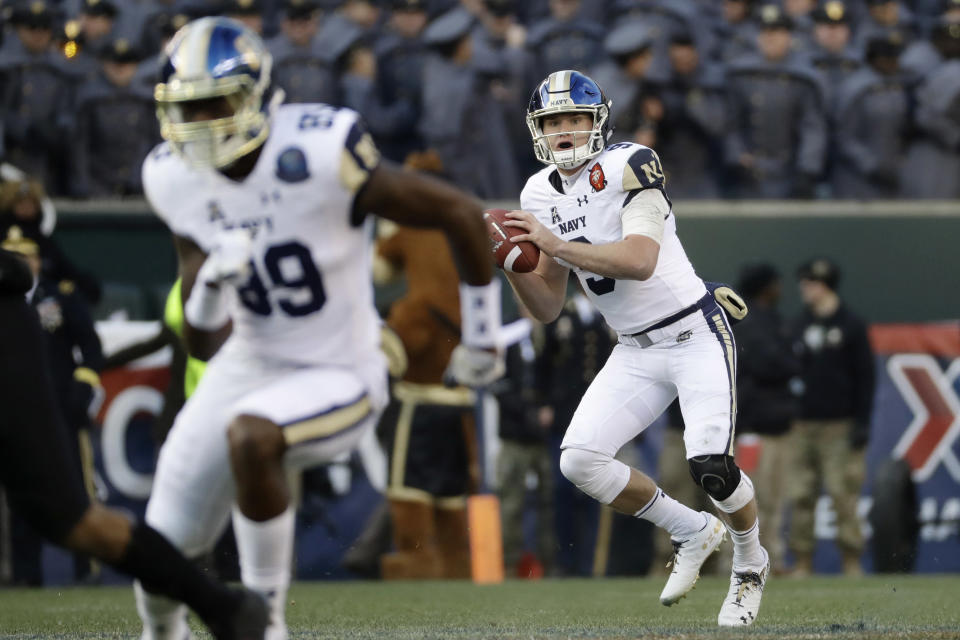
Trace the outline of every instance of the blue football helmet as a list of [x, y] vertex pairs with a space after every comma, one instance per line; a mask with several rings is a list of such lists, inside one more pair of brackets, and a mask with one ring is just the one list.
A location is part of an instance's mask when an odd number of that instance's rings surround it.
[[[190, 22], [179, 30], [165, 49], [160, 81], [154, 92], [162, 137], [168, 141], [173, 149], [194, 166], [222, 168], [254, 150], [267, 138], [271, 116], [283, 98], [282, 90], [272, 91], [270, 78], [272, 58], [258, 34], [236, 21], [221, 17], [207, 17]], [[224, 97], [233, 111], [233, 115], [210, 120], [186, 122], [182, 106], [185, 102]]]
[[[612, 131], [610, 125], [610, 110], [611, 104], [595, 81], [578, 71], [564, 70], [552, 73], [536, 87], [528, 105], [526, 121], [532, 137], [536, 158], [545, 164], [553, 164], [565, 169], [574, 168], [602, 152]], [[579, 145], [580, 135], [575, 136], [575, 147], [555, 151], [551, 147], [549, 138], [560, 134], [544, 134], [542, 128], [543, 116], [569, 112], [583, 112], [592, 115], [593, 125], [585, 142]]]

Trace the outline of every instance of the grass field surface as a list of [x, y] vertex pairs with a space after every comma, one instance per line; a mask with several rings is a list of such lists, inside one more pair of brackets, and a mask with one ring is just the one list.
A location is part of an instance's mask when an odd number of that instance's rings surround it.
[[[768, 584], [757, 624], [748, 629], [720, 630], [715, 622], [728, 582], [719, 578], [703, 578], [685, 600], [668, 609], [658, 603], [662, 579], [574, 579], [508, 582], [497, 586], [477, 586], [467, 582], [344, 582], [298, 583], [291, 588], [287, 612], [291, 638], [387, 638], [391, 639], [558, 638], [650, 638], [655, 639], [728, 638], [949, 639], [960, 639], [960, 576], [883, 576], [859, 579], [817, 578], [802, 580], [772, 579]], [[139, 625], [130, 588], [106, 587], [0, 591], [0, 638], [131, 638], [139, 636]]]

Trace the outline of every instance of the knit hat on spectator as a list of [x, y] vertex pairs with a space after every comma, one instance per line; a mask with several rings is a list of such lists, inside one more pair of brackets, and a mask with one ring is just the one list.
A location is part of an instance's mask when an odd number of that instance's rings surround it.
[[797, 270], [797, 279], [817, 281], [821, 282], [835, 292], [840, 281], [840, 271], [836, 264], [826, 258], [816, 258], [801, 265]]
[[767, 287], [780, 279], [780, 274], [776, 267], [769, 263], [763, 262], [753, 262], [745, 265], [741, 268], [737, 285], [737, 292], [743, 296], [750, 298], [755, 297]]

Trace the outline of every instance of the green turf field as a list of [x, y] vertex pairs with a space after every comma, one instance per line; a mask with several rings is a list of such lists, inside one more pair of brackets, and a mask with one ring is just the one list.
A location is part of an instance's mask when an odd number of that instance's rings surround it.
[[[887, 576], [860, 579], [822, 578], [803, 580], [774, 579], [769, 583], [758, 621], [750, 630], [719, 631], [714, 624], [726, 587], [726, 580], [705, 577], [684, 601], [668, 609], [657, 602], [662, 579], [636, 579], [513, 581], [497, 586], [477, 586], [464, 582], [393, 583], [369, 582], [299, 583], [291, 589], [288, 616], [292, 638], [383, 638], [410, 639], [433, 638], [578, 638], [792, 638], [861, 638], [960, 639], [960, 576]], [[0, 591], [0, 638], [136, 638], [139, 628], [130, 588], [99, 588]]]

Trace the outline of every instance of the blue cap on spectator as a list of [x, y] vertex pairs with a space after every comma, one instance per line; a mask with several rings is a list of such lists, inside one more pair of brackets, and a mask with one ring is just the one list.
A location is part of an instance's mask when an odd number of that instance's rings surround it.
[[474, 23], [474, 18], [467, 10], [457, 7], [439, 16], [428, 25], [423, 34], [423, 42], [428, 45], [442, 45], [454, 42], [458, 40], [469, 33]]
[[628, 21], [614, 28], [606, 38], [604, 42], [604, 48], [609, 55], [616, 57], [626, 56], [649, 48], [653, 42], [648, 27], [637, 21]]

